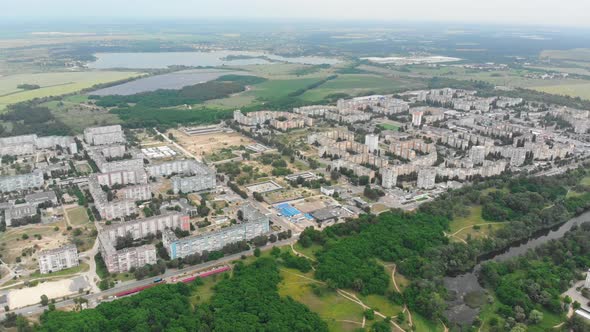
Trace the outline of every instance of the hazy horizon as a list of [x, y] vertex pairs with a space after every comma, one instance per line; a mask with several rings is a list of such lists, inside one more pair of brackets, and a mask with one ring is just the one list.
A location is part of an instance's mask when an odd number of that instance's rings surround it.
[[590, 27], [590, 2], [581, 0], [563, 0], [558, 2], [551, 0], [499, 0], [487, 2], [468, 0], [450, 0], [443, 2], [435, 0], [418, 0], [411, 3], [397, 1], [375, 0], [366, 0], [362, 2], [346, 0], [284, 0], [280, 1], [266, 0], [255, 0], [248, 2], [236, 0], [222, 0], [204, 3], [200, 1], [174, 0], [163, 1], [153, 0], [131, 0], [123, 2], [114, 0], [105, 0], [98, 2], [81, 3], [73, 0], [56, 0], [49, 2], [42, 0], [24, 0], [3, 5], [0, 17], [11, 22], [36, 20], [50, 22], [57, 20], [74, 21], [88, 19], [93, 21], [152, 20], [230, 19], [241, 20], [301, 20], [352, 21], [415, 22], [474, 24], [529, 25], [541, 26]]

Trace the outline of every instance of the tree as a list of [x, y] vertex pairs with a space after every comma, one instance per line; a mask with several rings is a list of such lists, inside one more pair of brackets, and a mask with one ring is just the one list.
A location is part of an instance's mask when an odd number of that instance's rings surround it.
[[537, 310], [534, 309], [530, 312], [529, 316], [529, 320], [531, 324], [536, 324], [540, 323], [543, 319], [543, 313]]
[[261, 252], [260, 248], [255, 248], [254, 251], [254, 256], [256, 257], [260, 257], [261, 253]]
[[43, 306], [47, 306], [49, 302], [49, 300], [47, 296], [48, 295], [42, 294], [40, 298], [41, 298], [41, 305]]
[[364, 317], [368, 320], [373, 320], [375, 317], [374, 310], [372, 309], [368, 309], [364, 311]]

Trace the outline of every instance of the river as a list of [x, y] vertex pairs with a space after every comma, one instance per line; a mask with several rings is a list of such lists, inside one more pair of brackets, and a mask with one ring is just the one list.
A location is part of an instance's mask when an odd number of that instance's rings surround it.
[[478, 263], [471, 272], [453, 277], [446, 277], [444, 281], [445, 287], [451, 292], [456, 292], [456, 299], [448, 302], [448, 307], [446, 314], [450, 321], [460, 324], [471, 324], [479, 312], [479, 308], [475, 307], [471, 307], [467, 305], [465, 299], [470, 297], [475, 299], [485, 297], [486, 292], [484, 288], [479, 284], [477, 276], [481, 268], [482, 264], [488, 261], [494, 261], [501, 262], [526, 253], [529, 249], [533, 249], [551, 240], [560, 238], [575, 225], [579, 225], [590, 221], [590, 210], [568, 221], [549, 230], [541, 231], [530, 238], [501, 252]]

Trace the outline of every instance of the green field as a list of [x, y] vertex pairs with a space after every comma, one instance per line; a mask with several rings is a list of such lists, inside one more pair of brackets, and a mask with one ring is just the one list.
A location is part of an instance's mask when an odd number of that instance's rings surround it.
[[480, 205], [469, 207], [469, 214], [465, 216], [456, 216], [450, 224], [450, 233], [455, 240], [466, 240], [469, 238], [473, 238], [473, 239], [487, 236], [492, 232], [505, 226], [504, 223], [494, 222], [489, 222], [483, 219], [481, 213], [482, 207]]
[[78, 226], [89, 223], [89, 218], [86, 209], [83, 207], [78, 207], [66, 210], [69, 219], [72, 226]]
[[[98, 84], [108, 83], [125, 79], [139, 75], [135, 72], [101, 71], [88, 71], [86, 72], [69, 72], [47, 73], [23, 74], [4, 76], [0, 77], [0, 110], [5, 109], [7, 105], [37, 98], [62, 95], [86, 89]], [[33, 90], [23, 90], [16, 87], [21, 84], [35, 84], [40, 86], [41, 88]]]
[[345, 93], [352, 96], [362, 95], [370, 93], [390, 93], [404, 89], [413, 89], [425, 87], [423, 84], [415, 80], [404, 78], [390, 78], [377, 75], [361, 74], [340, 74], [337, 78], [326, 83], [315, 89], [308, 91], [302, 95], [302, 99], [309, 101], [319, 101], [330, 95], [340, 93]]
[[285, 97], [289, 94], [300, 89], [303, 89], [310, 85], [319, 81], [319, 78], [296, 78], [298, 79], [278, 80], [272, 80], [256, 85], [253, 90], [250, 91], [244, 94], [254, 96], [257, 98], [266, 99], [275, 99]]
[[535, 90], [548, 93], [560, 95], [565, 95], [573, 97], [579, 97], [585, 99], [590, 99], [590, 81], [579, 80], [571, 81], [560, 84], [541, 86], [535, 86], [529, 87]]
[[[282, 296], [290, 296], [295, 300], [304, 304], [319, 315], [323, 319], [327, 322], [331, 331], [351, 331], [361, 326], [363, 311], [359, 305], [352, 302], [339, 295], [334, 291], [326, 291], [326, 293], [320, 296], [313, 293], [311, 286], [313, 284], [320, 284], [306, 278], [313, 278], [313, 273], [303, 274], [297, 270], [287, 269], [281, 269], [281, 276], [283, 279], [279, 285], [279, 294]], [[350, 321], [357, 322], [358, 324], [342, 322], [343, 321]]]
[[397, 131], [399, 130], [399, 126], [388, 123], [381, 123], [377, 126], [383, 130]]
[[454, 233], [465, 227], [470, 227], [477, 224], [487, 223], [483, 219], [481, 214], [482, 210], [482, 205], [478, 205], [469, 207], [469, 211], [468, 215], [464, 216], [460, 216], [454, 217], [450, 224], [450, 233]]

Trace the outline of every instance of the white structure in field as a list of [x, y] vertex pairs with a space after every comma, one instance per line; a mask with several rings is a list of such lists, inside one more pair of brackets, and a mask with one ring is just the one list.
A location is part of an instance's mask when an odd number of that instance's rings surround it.
[[369, 134], [365, 136], [365, 145], [367, 145], [369, 153], [370, 152], [377, 151], [379, 148], [379, 135], [375, 134]]
[[75, 245], [71, 244], [55, 249], [41, 251], [38, 255], [38, 260], [40, 272], [41, 274], [45, 274], [59, 271], [65, 269], [77, 266], [79, 265], [78, 251]]
[[102, 145], [118, 143], [125, 143], [125, 138], [122, 129], [120, 125], [114, 125], [112, 126], [96, 127], [88, 128], [84, 130], [84, 138], [87, 143], [91, 145]]
[[587, 275], [584, 286], [585, 288], [590, 289], [590, 268], [587, 273]]

